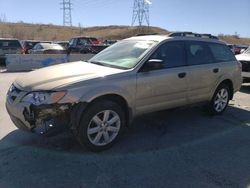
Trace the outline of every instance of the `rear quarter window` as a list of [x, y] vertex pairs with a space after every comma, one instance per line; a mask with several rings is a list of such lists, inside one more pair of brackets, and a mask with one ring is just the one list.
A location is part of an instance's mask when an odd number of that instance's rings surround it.
[[236, 61], [236, 59], [232, 52], [226, 45], [214, 43], [209, 43], [208, 46], [213, 55], [216, 62], [223, 62], [232, 61]]
[[20, 45], [19, 41], [15, 40], [0, 40], [0, 48], [21, 48], [21, 43]]

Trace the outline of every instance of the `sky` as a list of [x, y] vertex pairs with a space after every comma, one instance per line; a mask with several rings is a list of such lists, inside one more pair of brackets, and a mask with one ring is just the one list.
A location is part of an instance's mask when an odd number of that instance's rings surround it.
[[[189, 31], [201, 33], [222, 34], [228, 34], [232, 35], [236, 33], [243, 37], [250, 37], [250, 0], [151, 0], [153, 5], [150, 5], [150, 25], [160, 27], [172, 31]], [[82, 27], [94, 26], [117, 25], [131, 25], [132, 19], [133, 0], [72, 0], [73, 5], [72, 16], [72, 21], [74, 26], [78, 26], [80, 23]], [[63, 21], [63, 12], [60, 8], [60, 3], [64, 0], [0, 0], [0, 17], [1, 19], [5, 18], [8, 22], [17, 22], [21, 21], [29, 23], [49, 24], [62, 25]]]

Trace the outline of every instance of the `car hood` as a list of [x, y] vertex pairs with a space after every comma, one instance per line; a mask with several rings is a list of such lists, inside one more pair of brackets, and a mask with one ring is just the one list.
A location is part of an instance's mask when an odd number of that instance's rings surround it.
[[53, 90], [54, 88], [58, 88], [61, 86], [69, 85], [75, 83], [82, 81], [98, 78], [102, 78], [109, 75], [124, 72], [124, 70], [117, 69], [93, 64], [81, 61], [77, 61], [79, 62], [74, 62], [63, 64], [53, 66], [44, 68], [25, 74], [25, 76], [20, 77], [15, 80], [14, 85], [25, 91]]
[[250, 61], [250, 54], [242, 53], [244, 54], [236, 55], [237, 60], [240, 61]]

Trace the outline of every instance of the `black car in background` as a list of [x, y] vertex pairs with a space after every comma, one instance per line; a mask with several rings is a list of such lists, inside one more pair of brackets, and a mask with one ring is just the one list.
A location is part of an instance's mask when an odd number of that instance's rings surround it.
[[246, 45], [242, 45], [228, 44], [228, 46], [235, 55], [237, 55], [242, 53], [250, 46]]
[[5, 65], [5, 61], [7, 53], [8, 54], [21, 54], [22, 52], [22, 47], [20, 41], [16, 39], [12, 39], [0, 38], [0, 63], [1, 65]]
[[104, 39], [103, 44], [109, 46], [116, 43], [117, 42], [119, 41], [115, 40], [105, 40]]
[[21, 43], [23, 48], [22, 51], [23, 54], [29, 54], [29, 50], [31, 50], [34, 46], [40, 42], [41, 41], [28, 40], [25, 40], [21, 41]]
[[96, 54], [98, 53], [107, 47], [107, 46], [102, 44], [97, 38], [91, 37], [75, 37], [69, 40], [68, 54], [69, 53], [82, 53], [84, 54], [89, 53]]

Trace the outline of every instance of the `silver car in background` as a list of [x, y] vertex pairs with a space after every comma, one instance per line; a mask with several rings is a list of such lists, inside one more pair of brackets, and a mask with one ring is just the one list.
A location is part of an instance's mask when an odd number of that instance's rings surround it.
[[46, 131], [54, 127], [66, 125], [72, 132], [80, 144], [94, 151], [100, 151], [108, 148], [118, 141], [124, 130], [136, 116], [152, 112], [198, 103], [206, 103], [209, 112], [216, 115], [223, 113], [234, 93], [240, 89], [242, 81], [240, 64], [227, 46], [212, 35], [205, 35], [190, 33], [174, 33], [167, 36], [154, 35], [150, 36], [138, 36], [123, 40], [109, 47], [95, 56], [87, 62], [81, 61], [53, 66], [28, 73], [14, 82], [8, 91], [6, 103], [7, 110], [12, 120], [17, 127], [23, 130], [35, 132], [44, 127]]
[[32, 54], [66, 54], [67, 52], [67, 51], [64, 47], [59, 44], [51, 43], [38, 43], [29, 51], [31, 55]]

